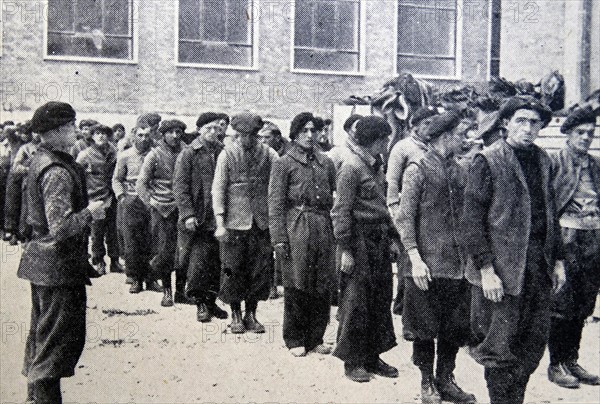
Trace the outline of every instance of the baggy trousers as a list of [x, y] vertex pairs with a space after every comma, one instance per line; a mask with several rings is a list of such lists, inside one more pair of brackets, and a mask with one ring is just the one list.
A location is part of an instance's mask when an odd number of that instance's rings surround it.
[[102, 262], [108, 250], [108, 256], [113, 260], [118, 260], [119, 254], [117, 230], [117, 204], [114, 198], [110, 206], [106, 211], [106, 218], [99, 220], [94, 220], [91, 225], [92, 260], [93, 265]]
[[86, 285], [63, 286], [51, 287], [31, 284], [31, 293], [32, 303], [30, 328], [26, 343], [23, 373], [28, 379], [28, 383], [33, 383], [46, 379], [57, 379], [73, 376], [76, 365], [84, 348], [86, 331]]
[[8, 175], [6, 182], [5, 204], [1, 205], [4, 212], [4, 228], [14, 234], [19, 233], [19, 227], [21, 214], [22, 190], [22, 185], [23, 177], [20, 175], [16, 175], [11, 171]]
[[283, 337], [287, 348], [305, 347], [308, 352], [323, 343], [323, 339], [330, 317], [330, 292], [326, 291], [322, 293], [314, 292], [309, 292], [290, 287], [286, 287], [284, 297]]
[[164, 288], [171, 288], [171, 272], [175, 270], [177, 247], [177, 227], [178, 215], [176, 210], [165, 218], [156, 209], [152, 208], [151, 213], [151, 222], [153, 238], [153, 257], [150, 263], [154, 279], [162, 279]]
[[149, 263], [152, 256], [152, 248], [151, 213], [148, 207], [135, 195], [126, 195], [120, 202], [122, 213], [122, 230], [124, 241], [124, 250], [126, 269], [126, 275], [140, 281], [148, 280], [150, 273]]
[[179, 250], [178, 255], [179, 262], [178, 267], [187, 272], [187, 278], [186, 293], [187, 297], [194, 300], [198, 303], [202, 302], [206, 303], [214, 302], [219, 292], [220, 283], [221, 265], [218, 240], [214, 236], [213, 231], [206, 231], [200, 230], [193, 232], [180, 228], [178, 234], [178, 246]]

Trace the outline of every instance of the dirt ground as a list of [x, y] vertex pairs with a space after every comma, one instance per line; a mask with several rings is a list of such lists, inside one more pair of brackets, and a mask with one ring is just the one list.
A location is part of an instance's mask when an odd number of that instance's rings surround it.
[[[227, 333], [227, 320], [202, 324], [195, 321], [195, 306], [180, 305], [170, 308], [160, 308], [161, 294], [148, 292], [130, 296], [123, 274], [110, 274], [94, 281], [94, 285], [88, 289], [87, 343], [74, 377], [62, 381], [64, 403], [174, 403], [211, 402], [244, 403], [252, 402], [353, 403], [407, 403], [420, 402], [420, 379], [418, 370], [411, 364], [411, 345], [399, 338], [398, 347], [383, 355], [384, 360], [398, 368], [401, 376], [396, 379], [376, 378], [369, 383], [357, 384], [343, 378], [343, 364], [334, 357], [312, 354], [302, 358], [292, 358], [282, 342], [282, 327], [283, 299], [259, 304], [258, 316], [268, 329], [263, 335], [248, 334], [237, 336]], [[29, 327], [30, 293], [28, 283], [15, 277], [21, 249], [0, 243], [0, 315], [2, 326], [0, 350], [0, 403], [23, 402], [25, 398], [26, 379], [20, 374], [25, 340]], [[530, 403], [600, 403], [600, 387], [583, 386], [576, 390], [561, 389], [546, 380], [548, 359], [546, 355], [531, 381], [525, 400]], [[488, 402], [482, 367], [475, 363], [465, 351], [460, 351], [455, 375], [459, 384], [476, 395], [480, 403]], [[580, 363], [591, 370], [600, 371], [600, 322], [591, 322], [584, 331]], [[337, 325], [334, 307], [326, 339], [334, 344]], [[394, 322], [397, 335], [401, 336], [401, 318], [396, 316]]]

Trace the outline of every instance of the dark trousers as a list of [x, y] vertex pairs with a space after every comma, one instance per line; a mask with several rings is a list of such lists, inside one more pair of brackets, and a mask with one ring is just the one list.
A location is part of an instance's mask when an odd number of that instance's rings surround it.
[[151, 211], [151, 222], [153, 238], [153, 257], [150, 263], [153, 272], [156, 278], [161, 278], [163, 282], [163, 287], [171, 288], [171, 272], [175, 269], [177, 248], [177, 227], [178, 215], [176, 210], [167, 217], [162, 216], [154, 207]]
[[113, 197], [111, 205], [106, 211], [106, 217], [101, 220], [94, 220], [91, 225], [92, 260], [93, 265], [103, 261], [108, 250], [108, 256], [113, 260], [118, 260], [119, 254], [117, 230], [117, 204]]
[[86, 331], [86, 292], [85, 285], [50, 287], [31, 284], [32, 307], [31, 312], [31, 323], [26, 345], [23, 373], [28, 379], [28, 383], [35, 383], [42, 380], [63, 378], [73, 376], [76, 365], [84, 348]]
[[585, 319], [566, 319], [553, 318], [551, 324], [550, 336], [548, 345], [550, 356], [550, 364], [555, 365], [562, 363], [576, 363], [579, 358], [578, 354], [584, 326]]
[[6, 198], [6, 193], [8, 174], [9, 170], [5, 167], [0, 167], [0, 230], [5, 230], [5, 217], [4, 210]]
[[6, 182], [6, 186], [5, 203], [1, 206], [4, 210], [4, 227], [6, 230], [15, 234], [18, 233], [21, 213], [22, 189], [23, 176], [16, 176], [11, 171], [8, 175]]
[[268, 299], [273, 276], [272, 261], [273, 252], [270, 242], [269, 229], [261, 230], [254, 224], [250, 230], [229, 230], [228, 240], [220, 244], [221, 263], [222, 267], [221, 276], [221, 284], [219, 296], [225, 304], [238, 303], [242, 301], [255, 302]]
[[125, 250], [125, 244], [123, 228], [124, 226], [123, 212], [122, 201], [117, 204], [117, 216], [116, 221], [117, 233], [118, 245], [119, 255], [124, 258]]
[[392, 311], [397, 315], [402, 315], [404, 303], [405, 282], [404, 281], [405, 274], [410, 274], [411, 270], [411, 264], [410, 260], [406, 252], [403, 247], [396, 261], [397, 267], [397, 288]]
[[219, 292], [221, 265], [218, 240], [214, 236], [212, 231], [205, 231], [199, 230], [195, 232], [191, 232], [185, 229], [179, 229], [178, 236], [178, 246], [179, 250], [178, 255], [179, 262], [178, 267], [187, 272], [187, 278], [186, 295], [198, 303], [205, 302], [214, 302]]
[[[452, 341], [443, 338], [439, 338], [437, 346], [437, 355], [436, 374], [438, 377], [451, 375], [456, 367], [456, 359], [459, 349], [459, 345]], [[412, 359], [414, 364], [423, 372], [429, 374], [433, 374], [435, 355], [435, 340], [416, 340], [413, 342], [413, 355]]]
[[149, 263], [152, 256], [152, 248], [151, 213], [148, 207], [140, 200], [138, 196], [130, 195], [126, 195], [120, 202], [122, 213], [122, 230], [124, 241], [124, 251], [127, 275], [141, 281], [148, 278], [150, 270]]
[[524, 372], [521, 367], [501, 368], [496, 368], [486, 367], [484, 373], [490, 399], [490, 404], [519, 404], [523, 403], [527, 385], [530, 377], [530, 373]]
[[337, 342], [333, 355], [346, 363], [354, 365], [361, 365], [374, 360], [382, 353], [388, 351], [397, 345], [392, 322], [391, 305], [393, 294], [393, 276], [390, 258], [389, 240], [387, 236], [387, 225], [359, 224], [355, 227], [357, 236], [353, 243], [355, 266], [351, 274], [341, 273], [339, 311], [340, 315]]
[[285, 287], [284, 302], [283, 337], [286, 345], [289, 349], [299, 347], [305, 347], [308, 352], [323, 343], [323, 339], [330, 317], [330, 292], [319, 293], [315, 292], [312, 293], [294, 288]]

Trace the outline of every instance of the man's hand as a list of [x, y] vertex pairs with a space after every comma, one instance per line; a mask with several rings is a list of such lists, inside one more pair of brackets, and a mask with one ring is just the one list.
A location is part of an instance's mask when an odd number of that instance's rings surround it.
[[185, 220], [185, 228], [189, 231], [195, 231], [198, 225], [198, 222], [196, 218], [192, 217], [189, 218]]
[[486, 265], [481, 269], [482, 281], [482, 287], [484, 294], [485, 298], [493, 302], [498, 303], [503, 299], [504, 295], [504, 291], [503, 287], [502, 282], [495, 272], [491, 263]]
[[354, 270], [355, 262], [353, 256], [351, 252], [347, 250], [343, 250], [345, 251], [342, 251], [340, 267], [341, 271], [347, 274], [352, 274], [353, 270]]
[[287, 243], [277, 243], [274, 247], [275, 252], [276, 256], [280, 259], [286, 260], [289, 259], [290, 255], [290, 251], [289, 244]]
[[401, 253], [401, 246], [400, 246], [398, 241], [395, 240], [391, 242], [390, 249], [390, 260], [395, 261], [400, 257]]
[[227, 240], [228, 236], [228, 232], [226, 228], [222, 226], [218, 226], [215, 232], [215, 238], [221, 242], [225, 242]]
[[553, 293], [558, 293], [562, 288], [566, 282], [566, 273], [563, 261], [556, 261], [554, 269], [552, 278], [553, 286]]
[[102, 220], [106, 218], [106, 214], [105, 205], [104, 201], [100, 200], [98, 201], [93, 201], [88, 204], [87, 208], [90, 212], [92, 216], [93, 220]]
[[418, 288], [424, 291], [427, 291], [429, 287], [429, 282], [431, 282], [432, 278], [430, 270], [427, 266], [423, 261], [417, 249], [412, 247], [408, 252], [412, 267], [411, 276]]

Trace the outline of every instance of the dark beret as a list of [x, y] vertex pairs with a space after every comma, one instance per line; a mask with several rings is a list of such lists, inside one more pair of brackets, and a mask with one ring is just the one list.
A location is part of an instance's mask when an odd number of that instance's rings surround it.
[[36, 133], [40, 134], [40, 135], [66, 124], [76, 119], [76, 112], [69, 103], [57, 102], [52, 101], [41, 106], [35, 111], [31, 121], [31, 130]]
[[143, 129], [151, 127], [158, 125], [161, 121], [162, 119], [160, 115], [156, 113], [144, 113], [137, 118], [136, 127], [143, 128]]
[[345, 120], [343, 127], [344, 131], [348, 132], [351, 129], [355, 122], [363, 118], [363, 116], [359, 114], [353, 114], [348, 118]]
[[83, 119], [85, 120], [81, 120], [78, 126], [78, 127], [80, 130], [84, 127], [90, 127], [98, 124], [99, 122], [95, 120], [91, 119]]
[[230, 123], [230, 119], [228, 115], [224, 113], [219, 113], [220, 119], [224, 119], [228, 125]]
[[255, 134], [262, 128], [264, 124], [262, 119], [259, 115], [248, 112], [243, 112], [233, 116], [231, 120], [231, 127], [236, 131], [242, 133]]
[[98, 132], [103, 133], [108, 137], [112, 137], [114, 133], [112, 128], [108, 127], [108, 126], [100, 124], [96, 124], [90, 127], [90, 132], [91, 134], [98, 133]]
[[510, 119], [514, 115], [516, 111], [523, 109], [531, 110], [539, 113], [540, 117], [543, 122], [543, 127], [547, 126], [552, 118], [552, 110], [537, 99], [530, 96], [514, 96], [505, 101], [502, 105], [499, 111], [499, 119]]
[[115, 131], [119, 129], [123, 130], [124, 132], [125, 130], [125, 128], [123, 124], [119, 123], [118, 123], [114, 125], [113, 124], [112, 130]]
[[561, 131], [564, 135], [568, 133], [578, 125], [591, 123], [595, 124], [598, 116], [590, 106], [585, 108], [579, 108], [573, 111], [566, 119], [561, 127]]
[[325, 126], [325, 122], [323, 118], [316, 116], [315, 116], [313, 122], [317, 131], [322, 130]]
[[14, 121], [10, 120], [8, 120], [4, 122], [3, 125], [6, 126], [13, 126], [15, 124]]
[[377, 116], [367, 116], [360, 119], [357, 124], [355, 137], [358, 144], [362, 146], [368, 146], [372, 144], [377, 140], [381, 138], [385, 138], [391, 134], [392, 129], [385, 119]]
[[315, 118], [312, 113], [306, 112], [302, 112], [294, 117], [290, 125], [290, 133], [289, 137], [292, 141], [297, 137], [300, 132], [308, 122], [313, 122], [316, 130], [316, 126]]
[[270, 121], [264, 121], [264, 125], [259, 132], [259, 133], [266, 132], [270, 132], [275, 135], [280, 136], [281, 135], [281, 131], [279, 127], [277, 125]]
[[412, 128], [420, 124], [424, 120], [434, 116], [438, 115], [438, 109], [432, 106], [425, 107], [421, 107], [416, 110], [413, 114], [410, 119], [410, 124]]
[[449, 111], [433, 117], [424, 134], [427, 137], [431, 139], [435, 139], [439, 137], [444, 133], [449, 132], [456, 128], [459, 124], [461, 120], [460, 116], [457, 112], [453, 111]]
[[174, 120], [166, 120], [161, 122], [159, 128], [159, 132], [164, 135], [167, 132], [179, 129], [183, 132], [185, 132], [187, 125], [181, 121], [176, 119]]
[[196, 127], [200, 128], [205, 125], [209, 123], [214, 121], [223, 119], [223, 118], [222, 114], [214, 112], [207, 112], [200, 114], [196, 122]]

